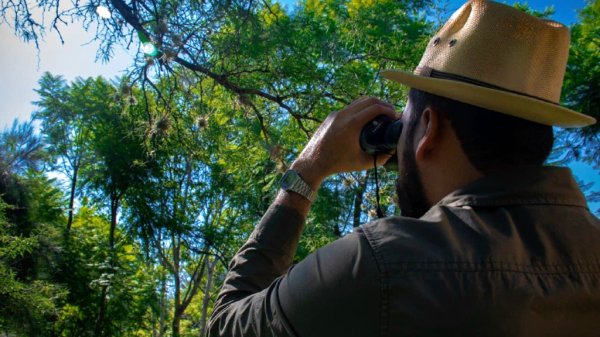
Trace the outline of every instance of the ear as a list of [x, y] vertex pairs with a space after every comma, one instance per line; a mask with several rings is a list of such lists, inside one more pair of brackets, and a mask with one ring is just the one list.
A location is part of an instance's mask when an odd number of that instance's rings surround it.
[[437, 145], [441, 137], [441, 118], [440, 114], [428, 107], [423, 111], [420, 122], [423, 129], [422, 135], [417, 144], [415, 151], [416, 159], [420, 161], [427, 160]]

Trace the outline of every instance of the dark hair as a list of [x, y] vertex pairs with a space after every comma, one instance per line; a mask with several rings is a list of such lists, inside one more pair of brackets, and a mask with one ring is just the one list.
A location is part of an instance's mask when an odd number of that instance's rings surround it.
[[409, 96], [415, 118], [420, 118], [426, 107], [430, 107], [449, 120], [466, 155], [472, 164], [483, 173], [488, 173], [494, 170], [527, 165], [542, 166], [549, 155], [553, 145], [554, 139], [552, 127], [529, 121], [435, 95], [415, 89], [410, 89]]

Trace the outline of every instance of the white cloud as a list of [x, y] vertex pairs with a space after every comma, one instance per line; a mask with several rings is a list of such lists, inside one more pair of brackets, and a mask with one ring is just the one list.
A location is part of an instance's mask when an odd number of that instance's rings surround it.
[[48, 71], [56, 75], [61, 75], [69, 81], [77, 77], [102, 76], [112, 78], [119, 75], [129, 66], [133, 63], [133, 56], [118, 47], [113, 58], [106, 65], [96, 60], [97, 42], [90, 43], [94, 33], [85, 31], [78, 21], [61, 30], [65, 43], [61, 44], [60, 40], [55, 32], [48, 32], [44, 41], [40, 41], [39, 60], [37, 51], [33, 42], [27, 43], [19, 40], [14, 34], [13, 30], [6, 24], [0, 24], [0, 39], [3, 52], [0, 55], [0, 72], [1, 76], [0, 87], [0, 129], [12, 124], [13, 119], [28, 120], [31, 113], [35, 107], [31, 103], [39, 98], [33, 89], [38, 87], [37, 82], [44, 72]]

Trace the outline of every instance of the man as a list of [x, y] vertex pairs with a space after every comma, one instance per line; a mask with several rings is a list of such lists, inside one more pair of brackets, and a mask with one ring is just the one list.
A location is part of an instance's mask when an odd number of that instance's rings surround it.
[[411, 86], [407, 108], [401, 117], [404, 127], [397, 146], [399, 173], [397, 188], [402, 217], [389, 217], [361, 226], [352, 233], [315, 252], [291, 268], [292, 259], [312, 200], [322, 181], [331, 174], [369, 168], [374, 158], [360, 150], [358, 139], [362, 127], [381, 114], [398, 119], [393, 107], [374, 98], [363, 98], [328, 117], [286, 173], [285, 186], [251, 236], [234, 258], [211, 317], [210, 336], [600, 336], [600, 221], [588, 211], [585, 200], [567, 169], [542, 166], [553, 144], [552, 125], [570, 127], [594, 124], [593, 119], [558, 105], [568, 52], [569, 29], [552, 21], [540, 20], [502, 4], [480, 0], [472, 0], [459, 9], [431, 41], [414, 74], [387, 70], [382, 76]]

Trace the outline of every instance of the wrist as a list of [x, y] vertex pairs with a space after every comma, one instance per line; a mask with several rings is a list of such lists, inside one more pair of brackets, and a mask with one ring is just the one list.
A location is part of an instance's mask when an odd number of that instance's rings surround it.
[[322, 182], [326, 177], [326, 175], [321, 174], [317, 168], [313, 164], [299, 158], [294, 161], [289, 168], [297, 172], [300, 176], [314, 191], [318, 190]]

